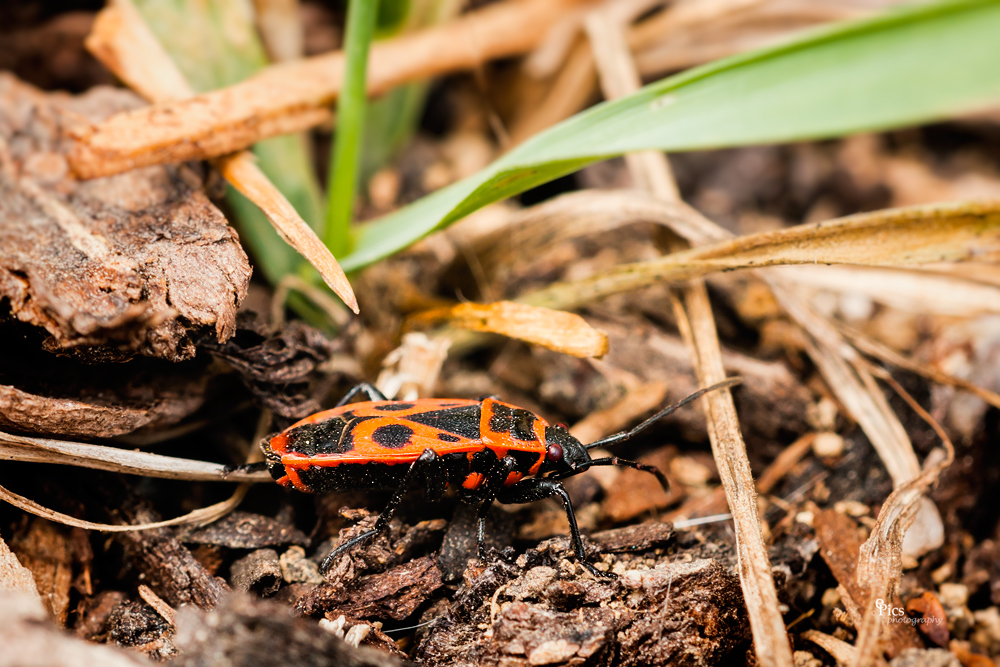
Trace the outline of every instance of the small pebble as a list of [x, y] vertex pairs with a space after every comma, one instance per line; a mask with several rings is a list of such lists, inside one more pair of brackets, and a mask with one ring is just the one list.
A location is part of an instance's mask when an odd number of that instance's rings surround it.
[[812, 444], [812, 448], [815, 455], [821, 458], [836, 458], [842, 456], [844, 449], [844, 439], [839, 435], [832, 432], [822, 432], [817, 434]]
[[961, 607], [967, 604], [969, 596], [969, 591], [966, 585], [954, 583], [942, 583], [939, 587], [938, 598], [945, 607], [954, 608]]

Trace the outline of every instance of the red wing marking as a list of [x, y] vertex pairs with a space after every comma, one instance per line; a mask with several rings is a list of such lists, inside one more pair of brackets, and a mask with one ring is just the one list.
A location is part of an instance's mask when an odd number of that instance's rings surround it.
[[539, 458], [532, 466], [529, 470], [529, 475], [535, 475], [537, 474], [546, 458], [546, 452], [543, 451], [540, 455]]

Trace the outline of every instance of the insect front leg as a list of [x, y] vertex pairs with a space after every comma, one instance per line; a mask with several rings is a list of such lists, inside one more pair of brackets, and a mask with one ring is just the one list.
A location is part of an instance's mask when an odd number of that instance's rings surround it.
[[387, 400], [386, 396], [381, 393], [375, 386], [370, 383], [364, 382], [358, 384], [351, 388], [345, 396], [339, 401], [335, 407], [340, 407], [356, 401], [353, 401], [354, 397], [362, 393], [366, 395], [370, 401], [383, 401]]
[[581, 564], [596, 577], [617, 578], [612, 572], [601, 572], [586, 560], [582, 540], [570, 498], [562, 483], [557, 480], [545, 478], [527, 478], [505, 489], [497, 496], [497, 500], [504, 504], [517, 504], [537, 501], [553, 496], [558, 496], [564, 506], [570, 529], [572, 546], [577, 557]]
[[477, 547], [480, 560], [486, 560], [487, 556], [485, 546], [485, 520], [490, 508], [500, 492], [509, 474], [515, 469], [517, 462], [513, 456], [508, 455], [501, 459], [497, 459], [494, 453], [493, 463], [485, 473], [484, 485], [482, 488], [482, 501], [477, 512]]
[[430, 482], [429, 486], [437, 484], [439, 479], [443, 481], [445, 472], [442, 459], [433, 450], [425, 449], [421, 456], [413, 462], [393, 495], [372, 528], [340, 545], [324, 559], [320, 567], [321, 574], [325, 574], [337, 557], [354, 547], [372, 539], [387, 528], [392, 517], [405, 495], [417, 480], [422, 480]]

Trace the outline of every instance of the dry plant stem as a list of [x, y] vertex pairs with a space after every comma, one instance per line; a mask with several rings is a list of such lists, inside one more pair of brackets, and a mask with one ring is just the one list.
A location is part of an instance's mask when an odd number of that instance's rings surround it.
[[225, 465], [158, 455], [150, 453], [83, 443], [23, 436], [0, 432], [0, 460], [46, 463], [66, 465], [167, 479], [194, 481], [259, 482], [271, 480], [267, 473], [254, 473], [236, 472], [226, 475]]
[[911, 360], [901, 355], [890, 348], [857, 330], [842, 323], [838, 323], [838, 329], [862, 352], [879, 359], [884, 362], [912, 372], [940, 384], [950, 386], [970, 392], [996, 408], [1000, 408], [1000, 395], [964, 380], [931, 367]]
[[[757, 514], [756, 491], [731, 393], [727, 388], [702, 398], [713, 454], [735, 523], [740, 580], [748, 612], [758, 661], [765, 666], [792, 667], [794, 660], [781, 613]], [[703, 280], [694, 280], [683, 289], [684, 306], [675, 303], [680, 328], [690, 348], [700, 383], [705, 386], [725, 380], [721, 349], [706, 289]], [[639, 88], [640, 81], [625, 39], [624, 24], [607, 14], [602, 15], [595, 12], [586, 18], [585, 26], [594, 50], [602, 87], [607, 98], [625, 95]], [[633, 178], [656, 197], [666, 200], [678, 200], [678, 191], [665, 155], [661, 153], [645, 153], [631, 158], [629, 165]]]
[[52, 510], [0, 486], [0, 499], [28, 513], [62, 524], [89, 530], [108, 532], [128, 532], [153, 529], [179, 525], [192, 524], [201, 525], [213, 522], [232, 511], [242, 500], [249, 486], [241, 485], [229, 499], [191, 512], [187, 514], [167, 520], [149, 523], [129, 525], [96, 523], [84, 520]]
[[870, 536], [862, 546], [858, 562], [857, 583], [868, 591], [868, 595], [856, 643], [857, 655], [853, 664], [858, 667], [865, 667], [878, 663], [881, 653], [881, 635], [889, 618], [877, 613], [876, 603], [891, 599], [896, 595], [902, 572], [901, 547], [905, 531], [914, 520], [926, 492], [937, 480], [940, 474], [954, 460], [954, 447], [943, 428], [887, 372], [869, 364], [869, 370], [880, 375], [908, 404], [923, 419], [933, 428], [945, 447], [945, 456], [939, 463], [930, 466], [920, 475], [900, 486], [886, 499]]
[[812, 445], [817, 433], [811, 432], [802, 436], [782, 451], [763, 472], [756, 482], [756, 487], [759, 493], [768, 494], [785, 475], [810, 451]]
[[808, 630], [801, 633], [801, 637], [814, 643], [822, 648], [836, 660], [838, 667], [845, 667], [852, 664], [855, 661], [857, 654], [855, 647], [844, 641], [830, 635], [813, 630]]
[[[898, 266], [993, 255], [1000, 252], [1000, 201], [981, 201], [920, 206], [860, 214], [812, 225], [803, 225], [778, 231], [749, 235], [667, 255], [652, 261], [622, 265], [583, 280], [557, 284], [533, 294], [527, 303], [554, 308], [569, 308], [601, 296], [632, 290], [657, 282], [682, 281], [728, 270], [823, 263], [883, 266]], [[768, 273], [773, 283], [786, 283], [779, 271]], [[716, 227], [715, 238], [728, 233]], [[692, 211], [692, 218], [704, 220], [700, 215]]]
[[[335, 100], [342, 84], [343, 58], [341, 51], [272, 67], [237, 85], [198, 96], [117, 115], [95, 128], [80, 130], [79, 142], [70, 158], [73, 169], [81, 178], [94, 178], [152, 164], [211, 158], [241, 150], [262, 139], [279, 134], [304, 130], [329, 116], [323, 109]], [[368, 94], [379, 95], [398, 85], [452, 71], [472, 69], [492, 59], [520, 55], [532, 49], [578, 0], [519, 0], [493, 4], [443, 25], [374, 44], [368, 64]]]
[[596, 75], [592, 52], [587, 43], [581, 40], [571, 50], [564, 65], [559, 71], [542, 101], [536, 108], [526, 110], [517, 116], [513, 122], [509, 134], [511, 148], [584, 108], [594, 97], [596, 85]]
[[[796, 297], [783, 284], [770, 280], [769, 286], [781, 306], [810, 335], [807, 339], [807, 352], [820, 369], [834, 393], [861, 426], [879, 454], [896, 487], [919, 475], [920, 468], [911, 444], [901, 424], [886, 402], [884, 396], [862, 364], [863, 360], [848, 344], [841, 339], [831, 324]], [[766, 277], [773, 278], [773, 272]]]
[[[145, 98], [155, 103], [191, 98], [195, 93], [129, 0], [115, 0], [115, 4], [101, 11], [86, 42], [87, 48], [117, 76]], [[252, 153], [243, 151], [213, 160], [213, 164], [234, 187], [262, 210], [280, 235], [316, 268], [326, 283], [355, 313], [359, 312], [357, 301], [345, 274], [331, 253], [283, 195], [257, 166]]]

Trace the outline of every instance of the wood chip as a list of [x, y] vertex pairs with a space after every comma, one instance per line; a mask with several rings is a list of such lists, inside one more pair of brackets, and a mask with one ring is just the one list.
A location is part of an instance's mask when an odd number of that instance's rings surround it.
[[[303, 131], [329, 118], [326, 108], [340, 93], [344, 63], [342, 51], [273, 66], [239, 84], [192, 98], [122, 114], [100, 125], [76, 130], [77, 144], [69, 163], [81, 178], [93, 178], [148, 165], [211, 158], [235, 152], [273, 135]], [[398, 85], [452, 71], [475, 68], [492, 59], [520, 55], [534, 47], [578, 0], [524, 0], [489, 5], [442, 25], [375, 43], [371, 49], [368, 65], [368, 94], [377, 95]]]
[[65, 169], [38, 171], [31, 162], [44, 155], [54, 164], [63, 161], [68, 142], [64, 129], [70, 117], [102, 118], [116, 110], [137, 106], [138, 100], [125, 91], [97, 87], [83, 95], [45, 94], [0, 72], [0, 165], [0, 227], [9, 228], [0, 247], [0, 290], [15, 318], [42, 328], [49, 336], [44, 346], [95, 361], [122, 360], [137, 353], [176, 361], [194, 356], [192, 332], [210, 327], [218, 340], [226, 340], [234, 332], [236, 309], [246, 294], [251, 268], [234, 232], [204, 194], [200, 177], [189, 167], [153, 168], [83, 183], [74, 180]]

